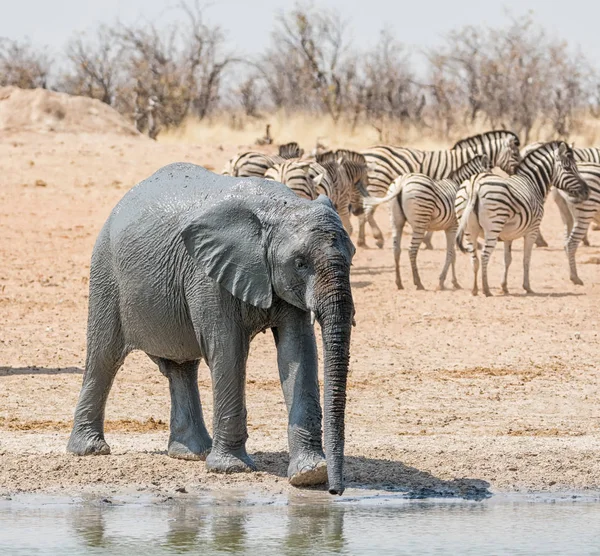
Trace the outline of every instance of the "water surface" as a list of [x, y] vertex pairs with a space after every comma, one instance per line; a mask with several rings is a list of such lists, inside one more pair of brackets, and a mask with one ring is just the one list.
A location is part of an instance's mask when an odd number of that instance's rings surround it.
[[225, 554], [280, 555], [331, 554], [600, 554], [600, 503], [597, 498], [577, 496], [543, 497], [507, 495], [481, 501], [449, 500], [409, 500], [401, 496], [364, 494], [356, 491], [347, 496], [334, 498], [321, 493], [262, 498], [242, 493], [220, 496], [213, 495], [172, 497], [63, 498], [20, 496], [0, 500], [0, 555], [56, 555], [109, 554], [151, 556], [190, 552], [207, 555]]

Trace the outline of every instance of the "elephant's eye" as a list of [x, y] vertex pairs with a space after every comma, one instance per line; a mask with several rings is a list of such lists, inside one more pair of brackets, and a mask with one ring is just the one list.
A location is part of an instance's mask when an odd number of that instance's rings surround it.
[[301, 258], [296, 258], [295, 261], [295, 265], [296, 269], [301, 270], [307, 268], [307, 264], [305, 260]]

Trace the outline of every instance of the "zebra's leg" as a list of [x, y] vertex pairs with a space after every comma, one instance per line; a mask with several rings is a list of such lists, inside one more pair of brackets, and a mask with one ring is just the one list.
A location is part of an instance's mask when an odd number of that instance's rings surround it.
[[577, 285], [583, 285], [583, 281], [578, 276], [576, 264], [576, 253], [578, 245], [587, 232], [590, 222], [590, 218], [583, 218], [579, 219], [576, 219], [575, 224], [567, 241], [565, 246], [569, 264], [570, 272], [570, 280]]
[[477, 297], [478, 293], [478, 273], [480, 265], [477, 249], [474, 244], [471, 253], [471, 259], [474, 276], [473, 280], [472, 295]]
[[574, 224], [574, 219], [571, 211], [565, 199], [554, 188], [552, 192], [555, 202], [559, 210], [560, 215], [564, 225], [564, 236], [565, 246], [568, 241]]
[[384, 244], [384, 237], [382, 232], [374, 218], [375, 207], [368, 207], [365, 212], [367, 220], [371, 228], [373, 235], [375, 239], [376, 246], [381, 249]]
[[[512, 241], [504, 241], [504, 272], [503, 279], [501, 285], [502, 291], [504, 294], [508, 294], [507, 280], [508, 276], [509, 268], [512, 261]], [[538, 234], [538, 238], [540, 237]]]
[[455, 266], [456, 257], [455, 242], [457, 227], [453, 226], [445, 231], [446, 239], [446, 260], [439, 279], [439, 290], [445, 290], [445, 282], [449, 268], [451, 265], [452, 273], [452, 282], [454, 289], [460, 289], [460, 285], [457, 280]]
[[417, 227], [413, 227], [413, 231], [409, 251], [409, 255], [414, 284], [418, 290], [423, 290], [425, 289], [420, 279], [417, 264], [417, 257], [419, 248], [423, 240], [425, 233], [424, 229]]
[[524, 270], [523, 287], [527, 293], [531, 294], [534, 293], [530, 286], [530, 281], [529, 276], [531, 256], [536, 237], [537, 237], [538, 230], [533, 230], [524, 236], [524, 251], [523, 260]]
[[349, 212], [347, 206], [344, 211], [343, 207], [339, 212], [339, 215], [343, 225], [349, 236], [352, 232], [352, 226], [350, 220]]
[[537, 237], [535, 242], [535, 246], [538, 247], [543, 248], [548, 247], [548, 243], [547, 242], [543, 236], [540, 229]]
[[491, 255], [497, 243], [498, 239], [498, 235], [497, 234], [485, 235], [485, 241], [481, 259], [482, 275], [482, 286], [484, 294], [488, 297], [492, 295], [489, 288], [488, 279], [487, 269]]
[[366, 220], [364, 212], [357, 216], [359, 223], [358, 228], [358, 232], [357, 245], [360, 247], [366, 247], [365, 234], [365, 230]]
[[406, 219], [401, 207], [397, 200], [392, 200], [390, 210], [392, 226], [392, 237], [395, 268], [396, 284], [398, 289], [403, 290], [400, 268], [401, 240], [404, 226], [406, 222]]
[[433, 250], [432, 239], [433, 231], [429, 231], [425, 234], [423, 242], [426, 250]]

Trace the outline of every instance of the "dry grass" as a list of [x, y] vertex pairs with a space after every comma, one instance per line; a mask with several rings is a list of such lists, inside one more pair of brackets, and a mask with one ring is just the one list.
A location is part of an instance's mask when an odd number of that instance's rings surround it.
[[[384, 124], [381, 132], [374, 126], [362, 122], [353, 127], [348, 120], [334, 122], [331, 117], [306, 114], [298, 114], [290, 115], [280, 111], [260, 119], [251, 118], [235, 112], [223, 113], [202, 121], [193, 118], [186, 120], [181, 127], [163, 132], [159, 137], [159, 141], [166, 143], [186, 143], [218, 146], [229, 145], [237, 145], [240, 149], [255, 145], [256, 140], [264, 135], [266, 123], [271, 125], [271, 132], [275, 145], [296, 140], [307, 152], [313, 149], [317, 141], [331, 148], [343, 147], [360, 150], [376, 144], [410, 145], [417, 148], [433, 150], [449, 148], [456, 140], [489, 130], [491, 126], [483, 122], [477, 122], [472, 126], [462, 128], [456, 127], [450, 137], [445, 138], [433, 129], [417, 129], [411, 125], [401, 126], [396, 122]], [[568, 139], [577, 146], [591, 146], [600, 143], [600, 119], [582, 118], [579, 131]], [[553, 131], [547, 126], [535, 126], [530, 142], [554, 139]]]

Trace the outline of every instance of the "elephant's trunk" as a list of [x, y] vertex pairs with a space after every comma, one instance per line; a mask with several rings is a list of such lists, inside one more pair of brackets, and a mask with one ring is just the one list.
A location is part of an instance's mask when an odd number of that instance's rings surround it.
[[344, 422], [346, 399], [346, 388], [349, 363], [349, 351], [353, 314], [353, 306], [349, 276], [349, 268], [342, 264], [336, 266], [330, 265], [316, 286], [318, 303], [316, 315], [321, 326], [324, 349], [324, 440], [327, 464], [329, 488], [329, 493], [341, 495], [345, 489], [343, 472], [344, 458]]

